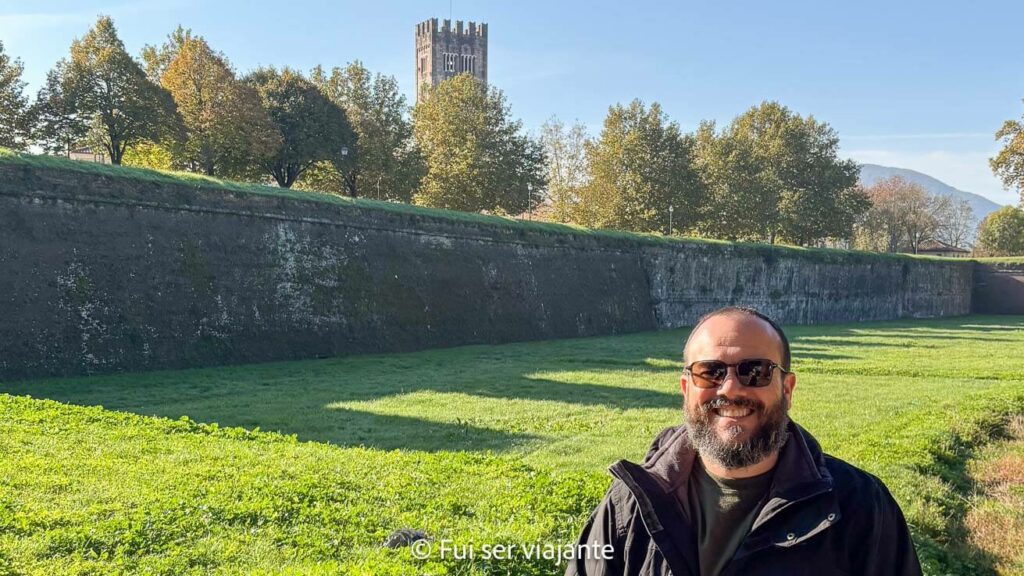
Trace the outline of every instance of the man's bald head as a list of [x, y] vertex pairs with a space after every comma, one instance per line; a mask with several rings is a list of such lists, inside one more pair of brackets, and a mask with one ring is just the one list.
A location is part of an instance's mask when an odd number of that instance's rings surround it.
[[695, 360], [688, 357], [691, 342], [702, 326], [710, 319], [726, 315], [744, 317], [748, 317], [765, 324], [767, 328], [777, 336], [780, 349], [780, 364], [784, 370], [790, 370], [791, 358], [791, 353], [789, 341], [782, 329], [772, 319], [753, 308], [729, 306], [711, 312], [701, 317], [691, 331], [684, 346], [683, 352], [684, 364]]

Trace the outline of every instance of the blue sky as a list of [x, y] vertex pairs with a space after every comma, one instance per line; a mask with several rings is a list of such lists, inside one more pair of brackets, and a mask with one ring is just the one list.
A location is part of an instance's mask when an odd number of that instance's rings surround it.
[[[1021, 40], [1022, 2], [672, 2], [453, 1], [451, 11], [455, 18], [489, 23], [490, 81], [505, 91], [513, 111], [532, 132], [551, 114], [568, 121], [580, 119], [596, 134], [609, 105], [635, 98], [657, 102], [687, 131], [706, 118], [725, 123], [750, 106], [769, 98], [831, 124], [839, 132], [844, 155], [858, 160], [920, 170], [964, 190], [980, 193], [1000, 203], [1017, 203], [1017, 191], [1004, 191], [988, 169], [987, 160], [999, 148], [992, 135], [1005, 120], [1024, 115], [1024, 44]], [[449, 0], [354, 2], [337, 0], [213, 1], [185, 0], [120, 1], [0, 0], [0, 37], [9, 53], [23, 60], [33, 95], [50, 67], [66, 54], [71, 41], [86, 32], [97, 14], [111, 14], [130, 52], [137, 55], [143, 44], [161, 42], [179, 23], [202, 35], [242, 72], [260, 64], [289, 65], [306, 71], [317, 63], [330, 67], [358, 59], [372, 70], [396, 76], [408, 97], [413, 98], [413, 26], [424, 18], [449, 16]]]

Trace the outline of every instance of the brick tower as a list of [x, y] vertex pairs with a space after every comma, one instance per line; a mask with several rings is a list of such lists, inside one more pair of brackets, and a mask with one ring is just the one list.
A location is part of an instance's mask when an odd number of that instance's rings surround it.
[[464, 28], [463, 21], [456, 21], [453, 29], [450, 20], [444, 20], [439, 27], [437, 18], [432, 18], [416, 25], [416, 102], [422, 99], [425, 85], [431, 87], [435, 86], [443, 80], [462, 73], [469, 73], [483, 82], [487, 83], [487, 24], [470, 22]]

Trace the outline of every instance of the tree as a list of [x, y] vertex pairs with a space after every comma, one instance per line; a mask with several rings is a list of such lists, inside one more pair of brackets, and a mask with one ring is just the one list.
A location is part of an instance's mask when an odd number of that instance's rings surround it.
[[92, 129], [90, 139], [107, 151], [113, 164], [119, 164], [126, 149], [132, 144], [146, 140], [155, 141], [176, 137], [180, 124], [171, 95], [148, 79], [140, 66], [127, 54], [110, 17], [102, 16], [84, 37], [73, 41], [67, 71], [66, 85], [68, 93], [73, 94], [79, 113], [92, 117]]
[[580, 201], [580, 191], [587, 182], [587, 172], [586, 145], [589, 141], [585, 126], [578, 121], [569, 127], [552, 115], [542, 126], [540, 141], [547, 159], [547, 197], [553, 208], [553, 219], [559, 222], [572, 222]]
[[259, 165], [265, 173], [271, 175], [281, 187], [289, 188], [312, 166], [318, 162], [329, 161], [341, 166], [345, 160], [342, 150], [347, 150], [350, 159], [355, 155], [357, 138], [343, 110], [324, 96], [312, 83], [296, 71], [286, 68], [279, 71], [272, 67], [258, 69], [246, 76], [245, 82], [256, 90], [271, 121], [281, 136], [283, 144], [272, 154], [268, 154], [260, 160]]
[[730, 138], [726, 134], [718, 135], [714, 122], [702, 122], [695, 135], [694, 160], [707, 192], [707, 199], [691, 217], [694, 222], [697, 233], [702, 236], [735, 240], [764, 240], [767, 233], [768, 223], [764, 221], [768, 214], [775, 215], [778, 200], [763, 180], [758, 162], [750, 143], [737, 138]]
[[859, 222], [855, 236], [854, 246], [859, 249], [893, 253], [899, 251], [904, 242], [905, 228], [903, 220], [904, 214], [899, 196], [908, 193], [909, 186], [916, 186], [900, 177], [895, 176], [877, 182], [865, 191], [871, 203], [871, 207]]
[[1017, 188], [1020, 192], [1022, 205], [1024, 205], [1024, 122], [1016, 120], [1007, 120], [995, 134], [995, 138], [1002, 141], [1004, 146], [994, 158], [990, 159], [990, 165], [994, 173], [1002, 180], [1004, 187], [1008, 189]]
[[1024, 256], [1024, 209], [1007, 206], [990, 213], [980, 224], [976, 248], [977, 253], [986, 256]]
[[172, 155], [171, 151], [157, 143], [146, 141], [141, 141], [130, 146], [126, 149], [122, 159], [122, 164], [126, 166], [139, 167], [160, 170], [173, 170], [180, 167], [176, 165], [175, 159]]
[[83, 111], [73, 86], [70, 86], [70, 76], [67, 61], [61, 60], [47, 74], [45, 83], [37, 95], [32, 114], [34, 120], [33, 139], [48, 153], [70, 156], [70, 152], [84, 140], [89, 131], [90, 117]]
[[373, 75], [357, 60], [343, 68], [334, 67], [328, 75], [319, 65], [311, 72], [310, 79], [331, 101], [344, 109], [357, 136], [358, 148], [357, 161], [346, 159], [340, 167], [325, 162], [310, 169], [309, 184], [319, 189], [405, 202], [410, 202], [425, 170], [422, 158], [412, 137], [412, 127], [407, 117], [408, 107], [395, 78], [379, 74]]
[[832, 128], [811, 116], [804, 118], [776, 102], [765, 102], [736, 117], [720, 134], [716, 134], [714, 124], [704, 123], [697, 132], [697, 163], [711, 194], [701, 232], [707, 236], [774, 242], [780, 240], [800, 245], [814, 244], [826, 239], [852, 237], [854, 224], [869, 207], [868, 200], [856, 185], [860, 167], [855, 162], [838, 158], [839, 139]]
[[26, 84], [22, 79], [24, 67], [20, 59], [12, 59], [6, 54], [2, 41], [0, 41], [0, 146], [20, 150], [26, 148], [31, 130], [30, 109], [27, 98], [23, 93]]
[[414, 199], [416, 204], [466, 211], [488, 211], [517, 215], [536, 203], [537, 194], [544, 189], [544, 155], [540, 144], [522, 133], [521, 122], [512, 120], [510, 110], [502, 93], [496, 88], [489, 88], [469, 74], [462, 74], [442, 82], [428, 91], [413, 113], [413, 133], [427, 163], [427, 172]]
[[576, 221], [584, 225], [644, 232], [675, 232], [670, 229], [670, 207], [679, 211], [680, 218], [674, 219], [672, 228], [686, 230], [695, 223], [685, 216], [696, 213], [702, 198], [702, 190], [691, 160], [692, 139], [682, 135], [677, 124], [668, 120], [657, 102], [648, 108], [639, 100], [633, 100], [628, 106], [616, 105], [609, 108], [600, 136], [595, 140], [586, 144], [586, 161], [588, 168], [588, 183], [580, 189], [580, 199], [577, 204]]
[[953, 246], [962, 248], [969, 247], [975, 227], [975, 218], [973, 210], [968, 201], [949, 198], [947, 202], [943, 203], [937, 216], [938, 220], [938, 225], [935, 232], [935, 239]]
[[903, 198], [905, 203], [901, 208], [904, 213], [904, 224], [910, 252], [917, 254], [922, 243], [935, 238], [940, 224], [940, 215], [949, 210], [950, 201], [946, 196], [930, 196], [919, 186], [913, 193]]
[[236, 176], [242, 174], [259, 159], [274, 154], [281, 143], [281, 138], [261, 104], [259, 96], [253, 88], [239, 81], [223, 55], [214, 52], [201, 37], [193, 37], [189, 34], [174, 46], [173, 56], [162, 69], [160, 84], [172, 95], [184, 125], [184, 137], [170, 149], [174, 164], [191, 171], [220, 176]]
[[865, 215], [860, 219], [856, 232], [855, 247], [862, 249], [891, 252], [906, 251], [916, 253], [922, 242], [937, 238], [943, 217], [954, 209], [949, 198], [942, 196], [930, 196], [920, 185], [896, 176], [878, 181], [865, 191], [872, 205]]
[[193, 36], [191, 29], [186, 29], [179, 25], [168, 37], [162, 46], [145, 45], [141, 52], [142, 65], [148, 78], [155, 84], [160, 84], [164, 73], [171, 62], [178, 54], [185, 43], [191, 40], [202, 38]]

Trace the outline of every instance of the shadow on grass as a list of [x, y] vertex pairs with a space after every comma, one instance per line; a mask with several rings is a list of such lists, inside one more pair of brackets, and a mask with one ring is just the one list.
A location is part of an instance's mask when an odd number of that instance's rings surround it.
[[363, 411], [328, 406], [323, 408], [331, 418], [344, 423], [344, 434], [327, 434], [322, 437], [306, 437], [302, 434], [296, 434], [300, 440], [317, 440], [352, 446], [364, 446], [388, 450], [397, 449], [427, 451], [488, 451], [500, 452], [540, 439], [534, 435], [510, 432], [475, 426], [464, 422], [452, 423], [438, 422], [404, 416], [379, 414]]
[[[588, 407], [676, 409], [682, 400], [674, 390], [674, 376], [668, 376], [669, 392], [641, 388], [559, 381], [534, 374], [566, 369], [564, 365], [548, 362], [507, 364], [502, 358], [463, 371], [457, 363], [449, 364], [449, 373], [439, 373], [433, 361], [408, 364], [408, 355], [402, 355], [397, 365], [367, 362], [368, 358], [333, 359], [182, 371], [0, 384], [0, 391], [141, 414], [174, 418], [186, 415], [195, 421], [296, 434], [299, 439], [327, 442], [337, 445], [432, 451], [507, 451], [542, 439], [537, 435], [482, 426], [478, 417], [456, 403], [444, 406], [445, 398], [419, 398], [427, 405], [421, 418], [414, 405], [402, 406], [403, 396], [423, 393], [454, 394], [496, 400], [549, 402]], [[657, 370], [643, 364], [646, 357], [627, 364], [647, 369], [629, 371], [646, 376], [675, 374], [674, 370]], [[384, 401], [382, 405], [365, 409], [357, 403]], [[402, 414], [381, 413], [394, 408], [393, 400]], [[611, 370], [587, 370], [589, 376]]]
[[1006, 420], [1002, 418], [998, 423], [994, 423], [987, 433], [977, 438], [969, 439], [957, 434], [952, 437], [947, 451], [933, 454], [935, 464], [921, 471], [925, 475], [938, 477], [950, 485], [955, 493], [955, 497], [944, 503], [946, 520], [946, 532], [942, 534], [919, 534], [915, 539], [922, 554], [936, 558], [949, 574], [971, 574], [979, 576], [997, 576], [996, 566], [997, 558], [971, 543], [966, 522], [971, 497], [980, 490], [968, 470], [968, 463], [985, 443], [995, 441], [1004, 436]]
[[[678, 409], [682, 400], [677, 386], [681, 363], [680, 352], [688, 329], [619, 336], [455, 348], [400, 354], [362, 356], [253, 365], [0, 384], [0, 392], [37, 396], [75, 404], [101, 405], [110, 409], [175, 418], [186, 415], [195, 420], [296, 434], [300, 439], [354, 445], [421, 450], [507, 450], [541, 439], [524, 433], [480, 425], [490, 419], [498, 427], [521, 427], [491, 403], [488, 414], [459, 414], [464, 408], [456, 403], [445, 407], [445, 398], [428, 398], [423, 412], [417, 404], [403, 404], [402, 396], [419, 393], [453, 394], [495, 400], [528, 401], [564, 404], [563, 415], [594, 408], [627, 409]], [[986, 340], [1007, 330], [1024, 330], [1024, 320], [1001, 317], [970, 317], [957, 320], [927, 321], [924, 326], [907, 321], [838, 326], [794, 327], [791, 331], [795, 360], [854, 360], [871, 356], [874, 350], [897, 349], [907, 345], [861, 341], [872, 336], [933, 337], [937, 333], [961, 335], [966, 339]], [[381, 402], [368, 410], [358, 403]], [[383, 414], [396, 407], [401, 414]], [[959, 328], [957, 321], [975, 328]]]

